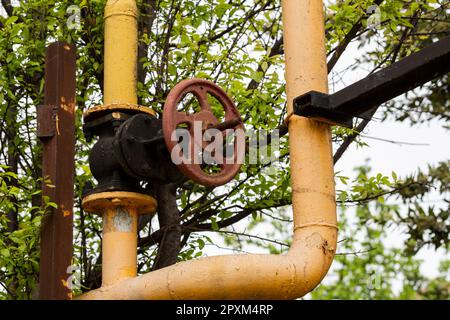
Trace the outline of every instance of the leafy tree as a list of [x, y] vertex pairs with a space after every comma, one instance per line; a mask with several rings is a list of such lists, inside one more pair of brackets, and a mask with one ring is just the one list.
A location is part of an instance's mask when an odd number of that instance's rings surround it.
[[[74, 263], [79, 266], [82, 286], [77, 292], [97, 288], [101, 283], [100, 260], [101, 218], [82, 212], [81, 193], [92, 177], [86, 159], [92, 145], [84, 139], [81, 129], [83, 111], [101, 103], [103, 84], [103, 10], [106, 0], [45, 1], [41, 0], [14, 1], [2, 0], [0, 23], [0, 145], [0, 297], [4, 299], [26, 299], [34, 296], [38, 275], [38, 227], [47, 207], [55, 204], [49, 199], [42, 199], [40, 192], [42, 183], [52, 184], [41, 177], [41, 147], [36, 138], [36, 107], [43, 102], [43, 73], [45, 47], [56, 39], [77, 45], [77, 86], [75, 246]], [[286, 112], [285, 86], [282, 74], [284, 66], [280, 0], [137, 0], [140, 10], [139, 29], [138, 95], [140, 104], [153, 107], [160, 115], [165, 98], [172, 87], [182, 79], [196, 77], [211, 79], [221, 86], [234, 98], [248, 129], [269, 130], [282, 127]], [[336, 175], [349, 186], [337, 194], [341, 229], [336, 272], [311, 294], [313, 298], [399, 298], [448, 299], [448, 262], [442, 263], [440, 278], [426, 279], [419, 271], [420, 262], [413, 256], [424, 246], [449, 250], [449, 200], [445, 209], [429, 206], [421, 200], [437, 190], [442, 199], [449, 199], [449, 161], [430, 165], [429, 169], [406, 177], [371, 175], [367, 166], [357, 168], [359, 174], [355, 181]], [[144, 216], [140, 221], [138, 271], [142, 273], [202, 255], [206, 244], [213, 243], [203, 231], [213, 231], [223, 236], [226, 244], [234, 250], [243, 250], [250, 244], [275, 254], [283, 252], [289, 243], [290, 218], [287, 210], [291, 200], [290, 178], [287, 140], [284, 136], [280, 142], [281, 152], [272, 163], [244, 164], [238, 178], [222, 188], [208, 188], [188, 182], [178, 185], [167, 185], [157, 190], [159, 227], [155, 229], [156, 221]], [[355, 58], [355, 64], [369, 65], [374, 72], [449, 34], [449, 18], [450, 2], [445, 0], [335, 0], [326, 2], [326, 31], [329, 73], [345, 53], [350, 42], [357, 42], [361, 48], [373, 48], [365, 55]], [[402, 101], [393, 101], [373, 111], [378, 117], [406, 122], [412, 125], [433, 121], [448, 129], [450, 79], [447, 75], [407, 94]], [[365, 140], [360, 134], [371, 122], [364, 118], [351, 130], [333, 128], [333, 139], [338, 147], [334, 158], [336, 163], [352, 142], [365, 147]], [[404, 227], [407, 240], [401, 247], [392, 249], [385, 246], [382, 240], [394, 224]], [[265, 225], [271, 226], [267, 237], [242, 234], [232, 228], [240, 221], [246, 221], [248, 233]], [[73, 12], [67, 9], [74, 4], [81, 10], [80, 28], [70, 28], [67, 22]], [[345, 214], [354, 209], [354, 221], [348, 221]], [[401, 288], [395, 292], [392, 287], [400, 276]], [[393, 200], [401, 201], [401, 205], [389, 204]], [[367, 274], [374, 274], [368, 285]]]

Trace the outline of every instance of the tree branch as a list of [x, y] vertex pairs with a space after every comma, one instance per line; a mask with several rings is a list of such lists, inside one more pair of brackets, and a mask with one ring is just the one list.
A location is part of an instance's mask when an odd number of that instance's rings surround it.
[[12, 5], [10, 0], [1, 0], [2, 5], [6, 12], [9, 17], [13, 16], [13, 9], [14, 9]]
[[162, 238], [158, 250], [152, 270], [163, 268], [176, 263], [178, 255], [181, 249], [181, 243], [182, 231], [180, 223], [180, 214], [177, 206], [176, 187], [174, 184], [168, 184], [164, 185], [161, 185], [156, 188], [156, 195], [159, 206], [158, 217], [160, 225], [163, 230]]
[[[363, 20], [368, 17], [365, 15], [358, 20], [349, 31], [344, 38], [339, 44], [336, 48], [334, 53], [330, 60], [329, 60], [327, 65], [328, 67], [328, 71], [329, 73], [333, 69], [351, 41], [355, 38], [358, 33], [363, 26]], [[374, 4], [379, 6], [385, 0], [374, 0]]]
[[230, 234], [239, 236], [243, 236], [260, 240], [273, 243], [284, 247], [289, 247], [288, 243], [281, 242], [274, 240], [255, 235], [231, 231], [221, 230], [212, 230], [204, 229], [196, 227], [184, 227], [187, 229], [193, 231], [201, 232], [204, 231], [215, 232], [219, 233]]

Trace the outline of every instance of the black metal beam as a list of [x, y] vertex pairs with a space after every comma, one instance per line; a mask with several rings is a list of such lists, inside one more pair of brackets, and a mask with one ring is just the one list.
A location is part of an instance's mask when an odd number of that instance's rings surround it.
[[315, 92], [310, 92], [294, 99], [295, 113], [302, 116], [320, 118], [343, 125], [348, 126], [353, 117], [361, 116], [366, 112], [375, 107], [447, 73], [450, 72], [450, 37], [447, 37], [393, 64], [388, 67], [365, 78], [331, 95]]

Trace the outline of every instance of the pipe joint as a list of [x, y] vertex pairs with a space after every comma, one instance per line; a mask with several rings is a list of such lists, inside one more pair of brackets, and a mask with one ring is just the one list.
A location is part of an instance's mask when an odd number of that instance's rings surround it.
[[138, 11], [135, 0], [108, 0], [107, 5], [106, 3], [104, 14], [104, 18], [105, 20], [110, 17], [113, 16], [130, 16], [136, 19], [137, 21], [138, 15]]

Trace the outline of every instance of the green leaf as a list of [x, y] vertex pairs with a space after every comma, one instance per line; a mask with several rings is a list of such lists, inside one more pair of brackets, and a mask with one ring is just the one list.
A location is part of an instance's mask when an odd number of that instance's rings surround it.
[[217, 231], [218, 229], [219, 231], [219, 227], [216, 220], [215, 219], [211, 219], [211, 223], [212, 229]]
[[391, 174], [394, 181], [395, 183], [397, 180], [397, 175], [393, 170]]
[[265, 60], [263, 63], [262, 61], [261, 68], [264, 72], [266, 72], [268, 68], [268, 64]]
[[48, 202], [45, 204], [49, 207], [51, 207], [57, 209], [58, 207], [58, 205], [56, 203], [52, 202]]
[[0, 253], [3, 257], [7, 258], [10, 257], [10, 251], [7, 249], [2, 249], [1, 251], [0, 249]]
[[7, 26], [15, 23], [18, 19], [18, 17], [16, 16], [12, 16], [10, 17], [5, 21], [5, 25]]
[[202, 250], [205, 246], [205, 242], [201, 239], [200, 238], [197, 240], [199, 247], [199, 249]]

